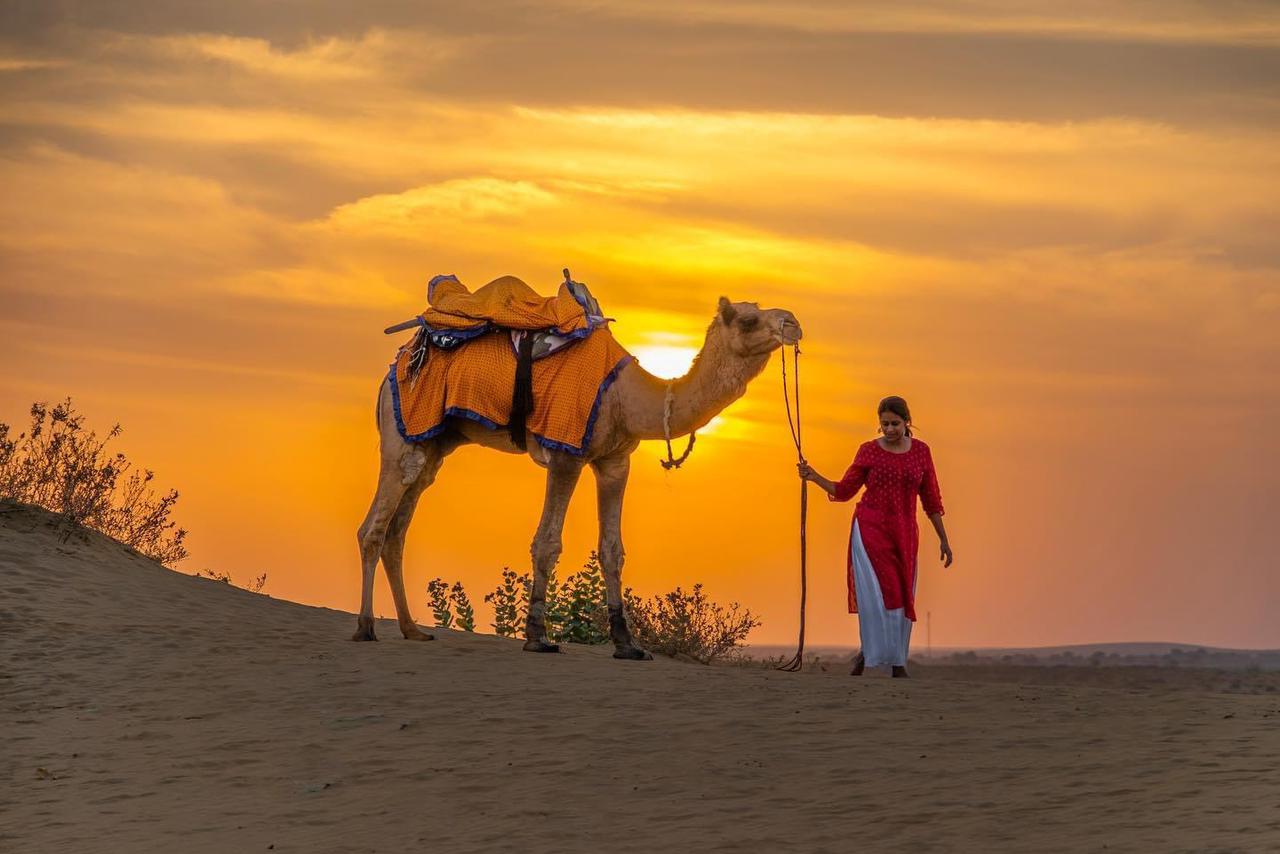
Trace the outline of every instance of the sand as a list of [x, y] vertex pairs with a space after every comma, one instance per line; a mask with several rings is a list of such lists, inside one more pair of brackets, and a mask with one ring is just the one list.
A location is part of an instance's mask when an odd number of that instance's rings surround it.
[[526, 654], [511, 640], [445, 631], [433, 644], [401, 641], [392, 623], [379, 622], [379, 644], [352, 644], [355, 616], [276, 600], [161, 568], [94, 534], [60, 540], [52, 517], [40, 511], [0, 504], [0, 850], [17, 852], [490, 851], [1280, 851], [1280, 698], [1149, 684], [1138, 689], [998, 680], [849, 678], [838, 668], [796, 675], [671, 661], [614, 662], [607, 648], [572, 647], [559, 657]]

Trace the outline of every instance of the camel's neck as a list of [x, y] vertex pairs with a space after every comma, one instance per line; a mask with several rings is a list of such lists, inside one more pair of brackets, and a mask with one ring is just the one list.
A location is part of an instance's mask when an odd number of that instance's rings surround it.
[[668, 384], [672, 390], [670, 433], [672, 438], [687, 434], [702, 427], [744, 393], [749, 382], [762, 371], [769, 359], [768, 353], [746, 358], [728, 352], [716, 327], [717, 320], [709, 329], [703, 349], [686, 375], [673, 381], [656, 378], [634, 363], [618, 379], [624, 383], [624, 415], [627, 431], [638, 439], [664, 439], [664, 408]]

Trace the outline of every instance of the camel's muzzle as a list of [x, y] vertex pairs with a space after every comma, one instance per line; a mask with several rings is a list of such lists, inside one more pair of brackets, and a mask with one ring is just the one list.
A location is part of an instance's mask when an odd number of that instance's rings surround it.
[[803, 336], [803, 333], [800, 325], [793, 315], [788, 314], [783, 318], [780, 328], [780, 339], [784, 345], [793, 345], [799, 343]]

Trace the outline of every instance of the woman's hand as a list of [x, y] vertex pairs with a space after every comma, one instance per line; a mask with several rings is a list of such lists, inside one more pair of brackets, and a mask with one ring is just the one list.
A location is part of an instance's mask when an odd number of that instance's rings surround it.
[[953, 561], [953, 554], [948, 542], [944, 539], [940, 544], [940, 558], [943, 562], [944, 568], [949, 567]]
[[829, 495], [834, 495], [835, 488], [835, 484], [818, 473], [806, 461], [802, 461], [797, 464], [798, 474], [802, 481], [812, 482]]

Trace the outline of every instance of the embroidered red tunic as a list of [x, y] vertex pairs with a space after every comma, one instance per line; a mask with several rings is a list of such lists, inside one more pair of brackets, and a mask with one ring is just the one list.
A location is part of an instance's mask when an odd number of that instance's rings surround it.
[[[914, 595], [919, 535], [916, 513], [916, 496], [920, 496], [926, 515], [945, 513], [930, 449], [924, 442], [913, 438], [909, 450], [902, 453], [887, 452], [875, 439], [861, 445], [852, 463], [829, 497], [834, 501], [849, 501], [865, 484], [866, 490], [856, 507], [854, 516], [881, 590], [886, 610], [904, 608], [906, 617], [915, 622]], [[857, 613], [851, 552], [847, 559], [849, 613]]]

